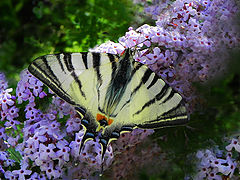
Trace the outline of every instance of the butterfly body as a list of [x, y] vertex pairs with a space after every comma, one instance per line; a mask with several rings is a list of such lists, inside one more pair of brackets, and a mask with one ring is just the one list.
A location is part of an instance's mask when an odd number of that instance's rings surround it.
[[28, 68], [30, 72], [48, 86], [55, 93], [64, 100], [73, 105], [82, 117], [82, 124], [86, 129], [81, 147], [88, 139], [93, 139], [101, 132], [99, 143], [101, 143], [103, 150], [103, 156], [109, 142], [118, 138], [122, 132], [130, 131], [134, 128], [159, 128], [167, 126], [173, 126], [183, 124], [188, 121], [187, 113], [184, 102], [180, 94], [175, 91], [157, 75], [144, 65], [134, 60], [129, 49], [121, 56], [103, 53], [65, 53], [52, 55], [48, 55], [37, 58]]

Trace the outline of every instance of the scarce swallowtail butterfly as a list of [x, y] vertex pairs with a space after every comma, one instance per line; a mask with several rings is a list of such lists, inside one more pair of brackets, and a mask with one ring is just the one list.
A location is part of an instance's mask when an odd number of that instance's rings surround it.
[[46, 85], [61, 98], [70, 104], [73, 105], [81, 117], [81, 123], [85, 129], [85, 134], [81, 143], [81, 149], [88, 140], [93, 139], [101, 132], [99, 139], [102, 149], [102, 159], [107, 147], [110, 142], [119, 138], [121, 133], [128, 131], [132, 131], [135, 127], [144, 129], [159, 128], [180, 125], [185, 123], [189, 120], [183, 99], [180, 94], [175, 91], [156, 74], [144, 65], [134, 60], [130, 50], [128, 48], [122, 56], [103, 53], [93, 53], [89, 52], [73, 53], [64, 53], [52, 55], [46, 55], [38, 58], [29, 66], [28, 70]]

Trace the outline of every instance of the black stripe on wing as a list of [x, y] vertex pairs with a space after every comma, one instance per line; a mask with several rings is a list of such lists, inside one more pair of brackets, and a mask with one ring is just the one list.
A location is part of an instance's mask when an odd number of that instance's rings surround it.
[[[187, 115], [184, 114], [183, 116], [179, 116], [179, 117], [183, 117], [175, 120], [164, 121], [164, 120], [154, 123], [149, 123], [141, 124], [137, 125], [138, 128], [147, 129], [152, 129], [165, 127], [174, 126], [186, 124], [189, 120], [187, 116]], [[173, 116], [172, 118], [174, 118]]]
[[[187, 123], [189, 120], [189, 119], [185, 106], [185, 104], [182, 99], [182, 101], [174, 107], [172, 108], [168, 111], [159, 116], [156, 117], [156, 119], [147, 121], [142, 124], [135, 125], [138, 127], [141, 128], [147, 128], [145, 129], [152, 128], [159, 128], [167, 126], [171, 126], [180, 125]], [[150, 116], [149, 118], [151, 118]]]
[[149, 89], [158, 81], [159, 77], [156, 73], [154, 76], [154, 78], [151, 83], [147, 86], [147, 89]]
[[80, 91], [82, 96], [86, 99], [86, 96], [82, 89], [82, 83], [81, 82], [75, 73], [75, 71], [72, 71], [71, 75], [74, 79], [78, 85]]
[[52, 70], [47, 61], [46, 57], [44, 55], [41, 59], [43, 63], [44, 67], [41, 67], [36, 64], [38, 63], [34, 62], [33, 63], [36, 67], [37, 65], [39, 69], [41, 69], [42, 72], [47, 72], [47, 71], [44, 70], [48, 70], [49, 73], [48, 73], [49, 77], [56, 85], [60, 86], [61, 84], [59, 80], [55, 74]]
[[100, 64], [100, 59], [101, 57], [99, 53], [92, 53], [92, 57], [94, 57], [92, 59], [93, 63], [93, 67], [96, 73], [98, 82], [101, 84], [102, 84], [102, 80], [99, 68]]
[[139, 84], [138, 85], [133, 91], [130, 96], [130, 97], [137, 92], [144, 83], [146, 83], [149, 78], [151, 74], [152, 73], [154, 73], [149, 69], [147, 69], [144, 74]]
[[[147, 69], [144, 74], [143, 77], [142, 77], [140, 82], [131, 93], [130, 96], [130, 97], [123, 105], [120, 110], [121, 111], [126, 105], [130, 103], [132, 98], [134, 95], [140, 88], [143, 84], [147, 82], [147, 81], [151, 75], [151, 73], [154, 73], [149, 69]], [[131, 77], [128, 83], [128, 85], [130, 85], [132, 78], [137, 71], [144, 65], [140, 63], [139, 63], [138, 64], [134, 69], [132, 72]]]
[[78, 85], [79, 89], [80, 92], [82, 96], [86, 99], [86, 96], [82, 89], [82, 84], [78, 77], [77, 76], [74, 70], [75, 70], [72, 63], [72, 55], [69, 53], [63, 53], [64, 57], [63, 57], [65, 65], [66, 65], [67, 69], [70, 73], [70, 74]]
[[[133, 116], [138, 114], [140, 113], [146, 108], [153, 104], [157, 101], [162, 100], [162, 99], [165, 95], [169, 89], [169, 87], [166, 83], [159, 93], [150, 100], [143, 105], [142, 108], [135, 113], [134, 112]], [[173, 91], [171, 91], [170, 95], [167, 97], [166, 98], [162, 103], [165, 102], [167, 102], [165, 101], [174, 95]]]
[[112, 66], [112, 70], [111, 77], [113, 79], [115, 75], [117, 68], [117, 64], [113, 55], [112, 54], [108, 54], [108, 56]]
[[68, 71], [71, 72], [75, 69], [74, 68], [72, 64], [72, 57], [70, 53], [63, 53], [63, 56], [64, 62], [66, 66]]
[[[60, 82], [59, 83], [58, 79], [52, 71], [47, 62], [45, 57], [44, 56], [40, 58], [35, 60], [28, 68], [29, 72], [32, 74], [45, 84], [54, 92], [60, 97], [69, 103], [73, 105], [77, 105], [74, 101], [73, 102], [67, 93], [64, 89], [62, 89]], [[43, 67], [38, 65], [37, 61], [43, 62]]]
[[84, 64], [86, 69], [88, 69], [88, 63], [87, 60], [88, 62], [87, 58], [88, 52], [81, 52], [82, 58]]
[[[92, 57], [93, 57], [92, 59], [93, 67], [97, 77], [97, 96], [98, 108], [100, 111], [100, 93], [99, 88], [101, 87], [102, 83], [102, 77], [100, 73], [100, 66], [99, 68], [100, 64], [101, 56], [99, 53], [92, 53]], [[101, 110], [100, 112], [102, 112]]]
[[64, 69], [64, 67], [60, 58], [60, 55], [62, 54], [56, 54], [56, 57], [58, 62], [60, 66], [62, 71], [65, 73], [66, 73]]
[[183, 100], [182, 100], [174, 107], [173, 107], [168, 111], [164, 112], [161, 116], [161, 117], [165, 117], [168, 118], [168, 116], [174, 115], [178, 116], [176, 115], [181, 114], [183, 113], [181, 110], [183, 107], [184, 109], [184, 113], [186, 113], [187, 115], [187, 112], [185, 106], [183, 102]]

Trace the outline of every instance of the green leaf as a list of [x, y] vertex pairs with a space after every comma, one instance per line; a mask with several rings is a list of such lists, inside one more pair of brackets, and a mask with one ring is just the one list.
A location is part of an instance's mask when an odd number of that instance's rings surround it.
[[11, 147], [6, 150], [10, 153], [10, 159], [11, 159], [19, 163], [21, 162], [22, 158], [21, 154], [17, 151], [16, 152], [15, 148]]

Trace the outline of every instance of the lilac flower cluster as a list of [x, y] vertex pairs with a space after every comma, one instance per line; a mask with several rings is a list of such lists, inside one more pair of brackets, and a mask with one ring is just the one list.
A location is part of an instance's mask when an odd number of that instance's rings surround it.
[[[16, 97], [12, 95], [11, 96], [12, 89], [11, 88], [7, 89], [7, 84], [8, 84], [3, 73], [0, 76], [0, 81], [2, 85], [0, 91], [0, 116], [1, 120], [0, 123], [3, 124], [3, 127], [0, 127], [0, 150], [2, 151], [6, 149], [10, 146], [15, 147], [19, 138], [19, 134], [18, 136], [13, 130], [17, 130], [17, 125], [21, 124], [20, 123], [17, 119], [19, 115], [18, 116], [19, 109], [15, 106], [16, 102]], [[6, 131], [10, 131], [7, 135]]]
[[16, 94], [18, 98], [18, 102], [20, 105], [23, 101], [27, 101], [28, 100], [30, 102], [31, 106], [34, 106], [34, 103], [35, 97], [39, 97], [42, 98], [47, 95], [46, 94], [42, 89], [43, 83], [37, 79], [31, 74], [28, 71], [24, 70], [20, 75], [21, 80], [18, 83], [17, 89], [16, 90]]
[[[6, 169], [9, 167], [13, 166], [14, 164], [14, 160], [10, 159], [9, 157], [9, 153], [1, 150], [0, 148], [0, 174], [2, 173], [6, 173]], [[1, 142], [2, 140], [2, 139], [0, 140]]]
[[202, 150], [197, 152], [196, 156], [199, 160], [198, 168], [198, 172], [195, 177], [194, 179], [198, 180], [203, 179], [211, 179], [222, 180], [223, 178], [227, 179], [228, 178], [233, 178], [234, 180], [236, 169], [240, 170], [239, 167], [239, 161], [238, 161], [240, 150], [240, 138], [238, 137], [239, 138], [234, 138], [232, 139], [230, 144], [229, 144], [225, 147], [227, 151], [227, 152], [220, 150], [216, 148], [213, 150], [205, 149], [207, 150]]
[[15, 119], [18, 117], [18, 113], [19, 109], [17, 107], [16, 109], [15, 103], [16, 97], [11, 95], [12, 89], [10, 88], [11, 89], [2, 90], [1, 94], [0, 95], [0, 101], [1, 117], [1, 121], [5, 121], [5, 123], [4, 125], [9, 128], [13, 128], [16, 129], [16, 125], [21, 123]]
[[124, 37], [119, 38], [119, 43], [108, 42], [99, 46], [92, 50], [98, 52], [106, 52], [116, 54], [121, 54], [125, 48], [130, 48], [135, 49], [135, 60], [146, 64], [186, 98], [190, 103], [190, 110], [192, 110], [192, 106], [194, 102], [194, 90], [190, 83], [195, 82], [205, 82], [210, 79], [223, 72], [227, 66], [226, 63], [229, 57], [228, 51], [239, 48], [240, 36], [238, 23], [236, 22], [239, 9], [235, 1], [233, 0], [226, 1], [222, 0], [191, 0], [161, 1], [155, 0], [151, 6], [147, 6], [145, 10], [152, 18], [156, 20], [156, 26], [150, 26], [146, 24], [134, 30], [131, 27]]

